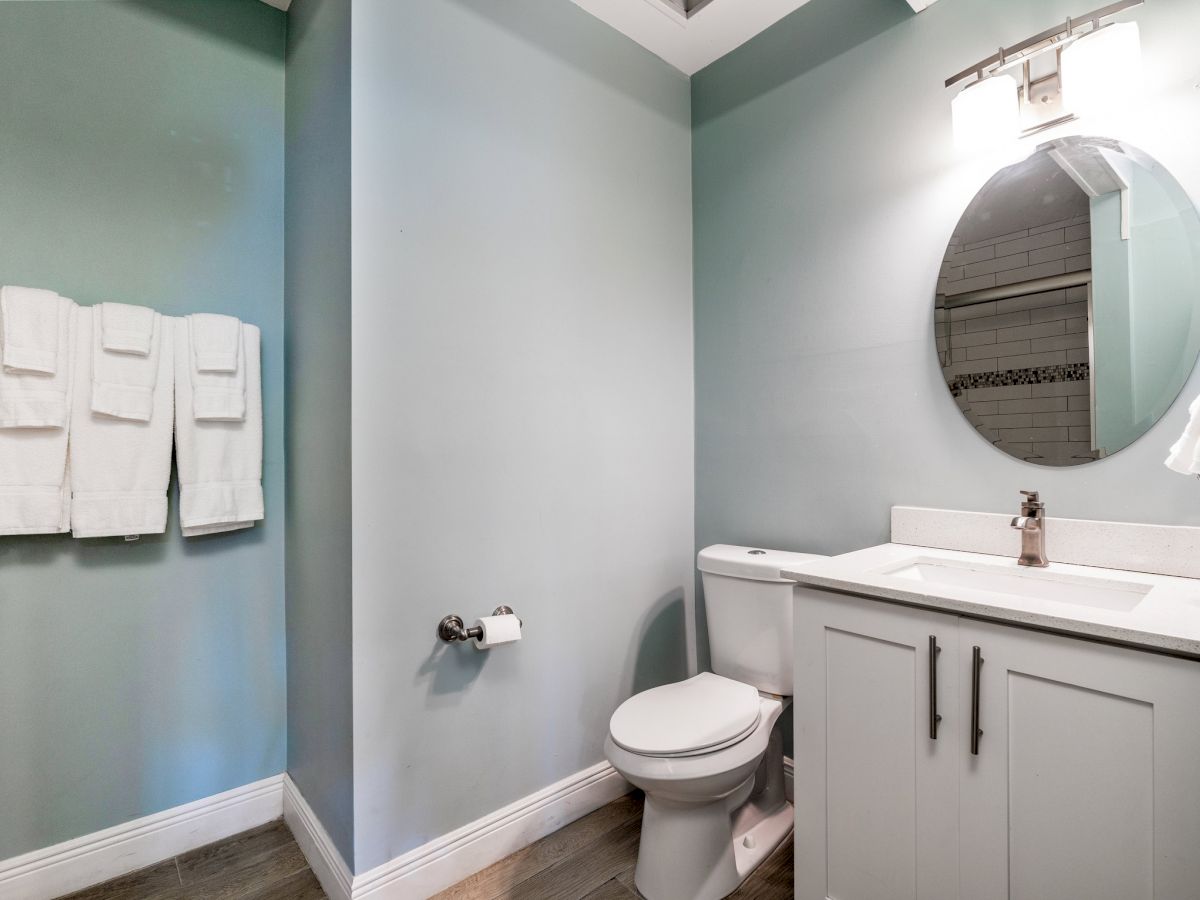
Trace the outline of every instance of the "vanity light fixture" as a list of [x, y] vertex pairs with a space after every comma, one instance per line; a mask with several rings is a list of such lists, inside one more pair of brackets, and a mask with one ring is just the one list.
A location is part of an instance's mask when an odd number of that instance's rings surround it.
[[1020, 131], [1020, 112], [1018, 84], [1010, 74], [1000, 74], [977, 80], [955, 96], [951, 103], [955, 143], [960, 150], [980, 150], [1016, 139]]
[[1005, 47], [946, 80], [946, 88], [974, 78], [952, 101], [955, 141], [960, 148], [976, 149], [1008, 140], [1029, 136], [1085, 115], [1091, 115], [1136, 93], [1140, 82], [1140, 45], [1136, 23], [1103, 24], [1102, 20], [1139, 5], [1146, 0], [1120, 0], [1046, 30], [1009, 47]]
[[1138, 26], [1136, 22], [1108, 24], [1087, 34], [1064, 49], [1061, 56], [1061, 87], [1064, 106], [1078, 116], [1090, 116], [1110, 107], [1133, 100], [1141, 88], [1141, 52]]

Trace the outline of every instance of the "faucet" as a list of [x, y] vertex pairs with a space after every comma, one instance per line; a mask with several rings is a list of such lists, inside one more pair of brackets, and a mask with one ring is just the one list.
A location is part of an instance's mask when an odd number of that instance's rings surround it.
[[1039, 500], [1039, 493], [1035, 491], [1020, 491], [1025, 498], [1022, 502], [1020, 516], [1012, 518], [1011, 527], [1021, 530], [1022, 548], [1018, 561], [1019, 565], [1033, 567], [1045, 567], [1049, 565], [1045, 552], [1045, 504]]

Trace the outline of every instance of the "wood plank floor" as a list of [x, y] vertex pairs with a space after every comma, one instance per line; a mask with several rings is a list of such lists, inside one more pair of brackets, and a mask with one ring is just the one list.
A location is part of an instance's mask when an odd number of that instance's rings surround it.
[[[638, 896], [632, 883], [641, 826], [642, 795], [632, 794], [611, 803], [438, 894], [433, 900], [632, 900]], [[286, 825], [280, 820], [70, 896], [70, 900], [318, 900], [325, 897]], [[792, 840], [788, 840], [731, 896], [736, 900], [787, 900], [793, 897]]]
[[[628, 795], [571, 824], [437, 895], [433, 900], [619, 900], [633, 900], [638, 896], [632, 880], [640, 834], [642, 801], [640, 793]], [[789, 838], [732, 896], [736, 900], [790, 900], [793, 896], [793, 841]]]
[[326, 897], [289, 830], [281, 819], [266, 825], [190, 852], [115, 880], [69, 895], [70, 900], [235, 900], [318, 900]]

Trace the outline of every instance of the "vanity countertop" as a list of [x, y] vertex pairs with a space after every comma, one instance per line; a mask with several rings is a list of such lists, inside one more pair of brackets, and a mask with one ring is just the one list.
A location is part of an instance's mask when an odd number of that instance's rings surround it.
[[[985, 619], [1115, 642], [1161, 652], [1200, 657], [1200, 579], [1142, 573], [1052, 562], [1048, 568], [1033, 570], [1018, 566], [1014, 558], [969, 552], [890, 543], [817, 561], [797, 571], [782, 571], [782, 576], [812, 587]], [[1014, 592], [978, 589], [975, 585], [952, 584], [958, 574], [960, 582], [978, 574], [1009, 586]], [[1113, 605], [1129, 604], [1132, 608], [1106, 608], [1088, 604], [1089, 590], [1117, 598]], [[1075, 595], [1075, 602], [1035, 596], [1039, 594]], [[911, 574], [920, 569], [934, 573], [933, 581]], [[1034, 588], [1028, 595], [1019, 593], [1022, 583]], [[949, 576], [945, 584], [938, 580], [939, 571]]]

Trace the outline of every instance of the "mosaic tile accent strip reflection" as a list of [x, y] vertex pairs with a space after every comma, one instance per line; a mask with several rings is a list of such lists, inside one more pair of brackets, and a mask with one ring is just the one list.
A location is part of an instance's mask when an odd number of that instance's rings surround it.
[[1090, 380], [1090, 365], [1086, 363], [1069, 364], [1010, 370], [995, 372], [986, 372], [958, 375], [947, 384], [956, 398], [969, 389], [1018, 385], [1081, 381]]

